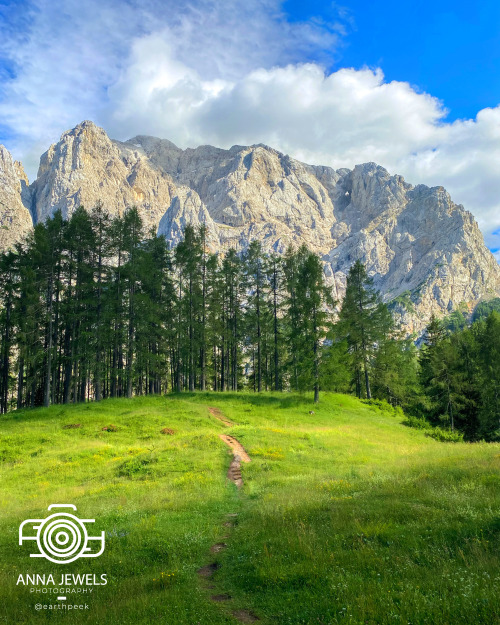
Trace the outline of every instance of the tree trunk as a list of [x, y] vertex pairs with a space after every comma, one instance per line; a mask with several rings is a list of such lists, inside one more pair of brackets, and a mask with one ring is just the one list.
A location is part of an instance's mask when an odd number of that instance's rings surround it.
[[44, 406], [47, 407], [50, 405], [50, 400], [52, 357], [53, 324], [52, 314], [53, 304], [53, 275], [51, 271], [48, 293], [49, 322], [47, 348], [46, 371], [44, 398]]
[[8, 405], [8, 391], [9, 381], [10, 359], [10, 337], [11, 315], [11, 298], [10, 295], [6, 305], [6, 314], [5, 329], [3, 347], [2, 378], [1, 382], [2, 390], [1, 405], [0, 412], [6, 413]]
[[365, 359], [364, 366], [365, 382], [367, 399], [371, 399], [372, 396], [371, 393], [369, 378], [368, 368], [366, 360]]
[[21, 409], [23, 404], [23, 398], [24, 376], [24, 357], [21, 356], [19, 360], [18, 380], [17, 397], [17, 409]]
[[276, 391], [280, 390], [279, 387], [279, 365], [278, 342], [278, 327], [277, 304], [277, 276], [276, 265], [274, 265], [273, 272], [273, 278], [274, 282], [273, 287], [273, 304], [274, 326], [274, 390]]

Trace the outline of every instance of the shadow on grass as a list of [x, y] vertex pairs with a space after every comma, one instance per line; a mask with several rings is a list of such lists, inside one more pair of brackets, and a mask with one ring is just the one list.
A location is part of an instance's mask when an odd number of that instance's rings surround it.
[[[63, 404], [53, 404], [49, 407], [38, 406], [32, 407], [27, 407], [17, 410], [12, 411], [0, 416], [0, 429], [3, 422], [16, 421], [28, 422], [61, 417], [71, 419], [73, 414], [83, 417], [82, 411], [91, 411], [94, 415], [100, 411], [111, 417], [110, 409], [114, 403], [121, 403], [123, 409], [128, 404], [134, 406], [134, 402], [139, 399], [151, 399], [165, 397], [158, 395], [149, 395], [147, 396], [139, 396], [131, 398], [106, 398], [98, 402], [94, 401]], [[141, 410], [140, 406], [136, 406], [135, 410], [129, 410], [119, 413], [113, 410], [116, 416], [131, 414], [136, 410]]]
[[205, 392], [196, 391], [192, 392], [171, 392], [165, 396], [178, 399], [183, 399], [192, 398], [201, 399], [207, 403], [215, 401], [220, 402], [227, 402], [245, 404], [250, 404], [254, 406], [272, 406], [277, 408], [284, 409], [306, 405], [313, 405], [313, 399], [306, 394], [302, 395], [297, 393], [283, 393], [282, 396], [265, 392], [261, 393], [233, 392]]
[[[312, 397], [306, 394], [302, 395], [298, 393], [284, 393], [280, 395], [276, 393], [226, 392], [219, 392], [209, 391], [205, 392], [197, 391], [191, 392], [185, 391], [183, 392], [170, 392], [163, 395], [155, 395], [141, 396], [141, 399], [172, 399], [183, 400], [196, 399], [204, 403], [221, 402], [248, 404], [258, 407], [272, 406], [273, 408], [286, 409], [302, 406], [314, 406]], [[63, 417], [70, 420], [73, 412], [82, 416], [80, 412], [88, 410], [95, 412], [100, 409], [104, 412], [108, 412], [111, 404], [116, 402], [125, 404], [139, 398], [107, 398], [97, 402], [93, 401], [73, 404], [54, 404], [48, 408], [44, 407], [25, 408], [7, 413], [0, 418], [0, 428], [2, 421], [21, 421], [26, 422], [42, 420], [46, 418]]]

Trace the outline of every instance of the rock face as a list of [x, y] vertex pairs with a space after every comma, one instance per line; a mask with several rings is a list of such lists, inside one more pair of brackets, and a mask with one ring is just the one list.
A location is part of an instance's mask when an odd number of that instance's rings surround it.
[[465, 303], [472, 308], [479, 300], [500, 295], [500, 267], [486, 247], [475, 220], [462, 206], [454, 204], [449, 195], [442, 187], [413, 186], [374, 163], [356, 166], [353, 170], [306, 165], [264, 145], [234, 146], [226, 151], [208, 145], [183, 151], [167, 140], [141, 136], [122, 142], [110, 140], [104, 131], [89, 121], [68, 132], [42, 156], [37, 180], [30, 186], [30, 204], [36, 220], [44, 219], [59, 207], [65, 217], [81, 204], [90, 208], [100, 199], [111, 214], [121, 214], [128, 206], [137, 206], [147, 226], [156, 228], [174, 244], [178, 241], [186, 224], [206, 224], [208, 231], [207, 239], [212, 250], [243, 249], [254, 239], [260, 240], [265, 250], [283, 253], [289, 245], [297, 246], [304, 243], [323, 257], [326, 277], [337, 300], [343, 298], [347, 272], [357, 258], [364, 262], [386, 301], [390, 301], [409, 332], [421, 332], [433, 313], [442, 315]]
[[156, 167], [152, 167], [143, 153], [131, 144], [126, 147], [118, 142], [111, 141], [103, 130], [91, 122], [84, 122], [74, 129], [63, 134], [59, 143], [51, 146], [41, 158], [37, 179], [32, 186], [33, 199], [32, 208], [36, 221], [44, 219], [59, 208], [65, 218], [81, 205], [91, 209], [100, 199], [111, 214], [121, 214], [126, 207], [137, 206], [147, 226], [157, 226], [162, 216], [170, 205], [176, 192], [170, 176]]
[[4, 146], [0, 144], [0, 250], [6, 250], [12, 247], [17, 242], [23, 239], [26, 234], [32, 229], [33, 223], [29, 209], [31, 202], [31, 195], [28, 185], [28, 180], [20, 162], [14, 161], [11, 155]]
[[471, 308], [480, 300], [500, 293], [500, 267], [486, 246], [473, 216], [461, 206], [454, 203], [442, 187], [411, 186], [400, 176], [392, 176], [383, 168], [371, 162], [350, 170], [306, 165], [263, 145], [222, 150], [207, 146], [181, 151], [169, 142], [147, 137], [137, 137], [124, 144], [141, 145], [153, 166], [170, 173], [179, 191], [159, 224], [159, 232], [174, 242], [178, 241], [185, 223], [206, 224], [212, 249], [244, 248], [254, 239], [260, 240], [267, 251], [284, 252], [289, 245], [297, 246], [304, 243], [321, 255], [325, 265], [325, 273], [337, 301], [343, 298], [349, 268], [358, 257], [366, 266], [375, 283], [409, 332], [420, 333], [428, 323], [432, 314], [442, 316], [464, 303]]

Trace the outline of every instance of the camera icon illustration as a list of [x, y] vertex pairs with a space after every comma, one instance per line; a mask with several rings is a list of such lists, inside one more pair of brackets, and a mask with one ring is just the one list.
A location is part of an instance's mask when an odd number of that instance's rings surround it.
[[[38, 553], [32, 553], [29, 557], [43, 557], [56, 564], [66, 564], [81, 558], [99, 557], [105, 550], [105, 534], [103, 530], [100, 536], [89, 536], [85, 524], [94, 523], [96, 519], [80, 519], [76, 516], [68, 512], [57, 512], [43, 519], [28, 519], [22, 522], [19, 527], [19, 546], [25, 541], [36, 541]], [[76, 511], [76, 506], [69, 504], [53, 504], [48, 507], [49, 512], [55, 508], [70, 508]], [[93, 544], [89, 545], [92, 540]]]

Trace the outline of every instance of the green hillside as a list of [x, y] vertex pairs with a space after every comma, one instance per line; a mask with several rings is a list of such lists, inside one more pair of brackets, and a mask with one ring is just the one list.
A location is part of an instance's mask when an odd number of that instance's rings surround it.
[[[265, 624], [390, 624], [489, 625], [500, 622], [500, 444], [442, 443], [401, 424], [402, 416], [344, 395], [324, 395], [320, 405], [312, 405], [312, 396], [198, 393], [115, 400], [10, 413], [0, 418], [0, 580], [1, 592], [0, 623], [33, 623], [64, 622], [110, 625], [165, 624], [180, 625], [258, 622]], [[26, 518], [45, 518], [52, 503], [74, 503], [81, 518], [96, 518], [96, 531], [106, 529], [106, 550], [101, 557], [60, 565], [29, 556], [35, 543], [17, 544], [18, 525]], [[83, 612], [34, 611], [35, 602], [58, 604], [55, 596], [30, 594], [28, 586], [16, 585], [19, 574], [34, 573], [108, 573], [108, 582], [84, 598], [91, 608]], [[244, 483], [240, 490], [225, 477], [232, 457], [220, 434], [237, 437], [252, 459], [241, 467]], [[233, 424], [228, 426], [216, 417], [222, 415]]]

